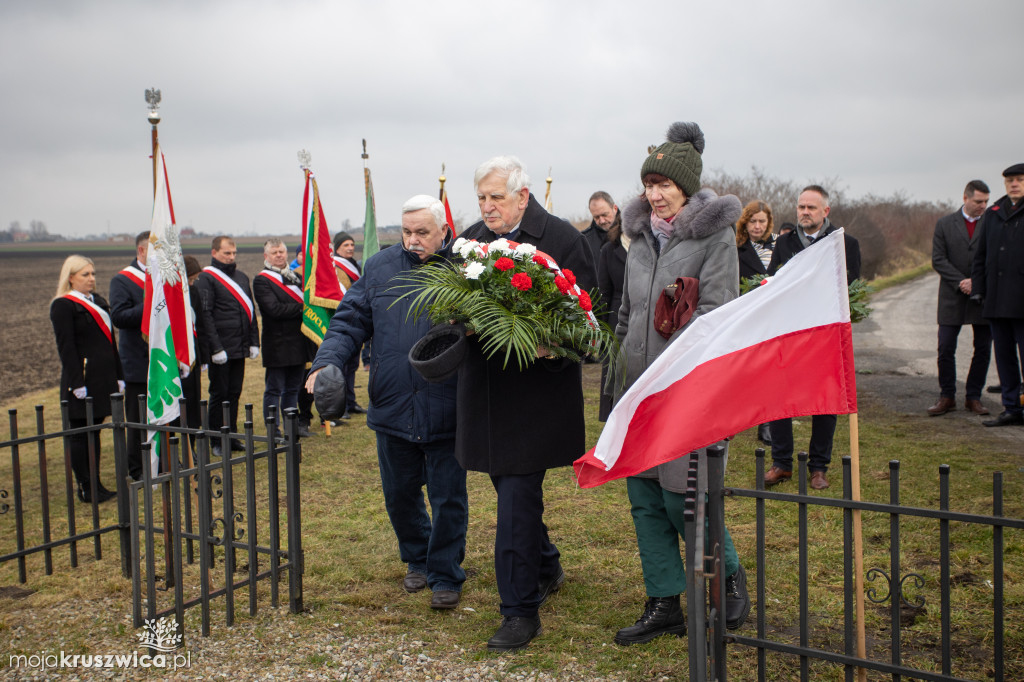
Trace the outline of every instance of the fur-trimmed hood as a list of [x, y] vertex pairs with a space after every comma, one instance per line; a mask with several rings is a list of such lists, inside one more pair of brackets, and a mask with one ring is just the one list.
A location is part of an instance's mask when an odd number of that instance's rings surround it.
[[[719, 197], [712, 189], [704, 188], [688, 199], [683, 209], [673, 222], [675, 228], [673, 236], [682, 239], [698, 239], [709, 236], [722, 229], [735, 223], [742, 213], [742, 206], [738, 198], [732, 194]], [[624, 233], [631, 239], [636, 239], [645, 232], [652, 233], [650, 217], [651, 207], [644, 195], [629, 202], [622, 212], [622, 224]]]

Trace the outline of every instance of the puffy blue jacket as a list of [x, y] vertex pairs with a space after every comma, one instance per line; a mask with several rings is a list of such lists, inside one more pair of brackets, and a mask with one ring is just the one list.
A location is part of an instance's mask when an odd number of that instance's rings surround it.
[[[443, 383], [428, 383], [411, 366], [408, 360], [408, 351], [432, 326], [427, 315], [416, 319], [408, 317], [412, 296], [394, 304], [408, 289], [397, 289], [394, 276], [421, 266], [418, 256], [397, 244], [377, 253], [365, 263], [362, 276], [347, 292], [331, 320], [327, 333], [312, 364], [311, 371], [330, 365], [341, 367], [372, 336], [367, 424], [371, 429], [414, 442], [428, 442], [456, 437], [456, 376]], [[451, 257], [451, 237], [426, 263], [430, 263]]]

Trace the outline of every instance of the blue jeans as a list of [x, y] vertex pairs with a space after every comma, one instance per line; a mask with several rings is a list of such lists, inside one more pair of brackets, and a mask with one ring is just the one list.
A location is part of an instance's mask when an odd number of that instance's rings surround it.
[[[401, 560], [408, 564], [410, 570], [425, 574], [431, 591], [461, 591], [466, 575], [461, 565], [464, 558], [468, 516], [468, 499], [466, 487], [466, 472], [454, 457], [454, 438], [427, 443], [414, 443], [401, 438], [377, 432], [378, 457], [386, 509], [397, 538]], [[423, 493], [425, 484], [432, 514], [427, 515]]]
[[265, 381], [265, 388], [263, 404], [264, 419], [275, 416], [279, 431], [283, 418], [283, 411], [288, 408], [297, 407], [298, 397], [305, 372], [304, 366], [299, 365], [266, 368]]

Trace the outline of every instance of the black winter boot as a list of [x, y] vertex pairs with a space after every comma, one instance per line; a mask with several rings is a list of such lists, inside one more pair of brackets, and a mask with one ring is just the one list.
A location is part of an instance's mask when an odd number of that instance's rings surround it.
[[614, 639], [615, 643], [625, 646], [648, 642], [661, 635], [670, 634], [682, 637], [686, 632], [685, 618], [681, 607], [679, 594], [669, 597], [650, 597], [646, 603], [644, 612], [634, 625], [619, 630]]

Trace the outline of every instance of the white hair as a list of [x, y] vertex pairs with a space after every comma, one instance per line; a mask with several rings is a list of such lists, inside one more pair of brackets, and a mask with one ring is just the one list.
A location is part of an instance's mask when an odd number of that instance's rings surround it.
[[447, 226], [446, 216], [444, 206], [441, 201], [432, 196], [423, 194], [413, 196], [403, 204], [402, 209], [403, 214], [415, 212], [422, 210], [429, 210], [437, 227], [442, 228]]
[[285, 242], [280, 238], [272, 237], [265, 241], [264, 248], [264, 254], [268, 255], [271, 249], [279, 246], [283, 246], [287, 249]]
[[474, 190], [478, 189], [480, 182], [492, 173], [497, 172], [506, 177], [506, 191], [510, 194], [516, 193], [525, 188], [529, 187], [530, 182], [524, 165], [514, 156], [497, 156], [479, 165], [474, 173]]

